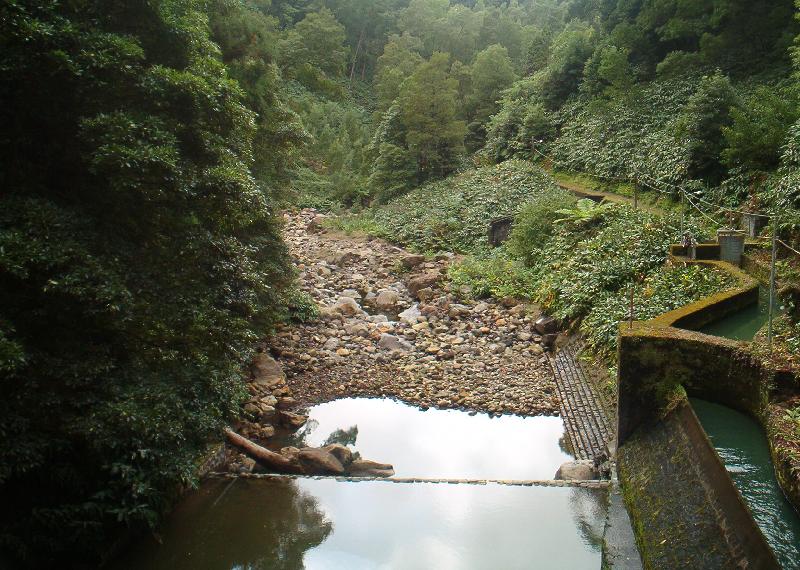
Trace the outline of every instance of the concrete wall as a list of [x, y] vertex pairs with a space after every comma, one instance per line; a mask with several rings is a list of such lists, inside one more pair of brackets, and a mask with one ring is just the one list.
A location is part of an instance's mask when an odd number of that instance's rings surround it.
[[[687, 395], [698, 397], [748, 413], [766, 425], [771, 391], [775, 385], [777, 375], [750, 354], [749, 344], [703, 334], [686, 329], [698, 328], [758, 301], [758, 282], [729, 264], [703, 260], [694, 262], [716, 266], [730, 272], [739, 284], [734, 288], [650, 320], [621, 326], [618, 353], [618, 460], [621, 479], [646, 568], [693, 567], [739, 567], [746, 560], [755, 568], [778, 568], [774, 556], [688, 404]], [[796, 497], [787, 489], [796, 506], [800, 506], [800, 494]], [[687, 520], [691, 520], [692, 532], [684, 532]], [[671, 255], [682, 253], [673, 246]], [[782, 462], [775, 461], [780, 472]]]

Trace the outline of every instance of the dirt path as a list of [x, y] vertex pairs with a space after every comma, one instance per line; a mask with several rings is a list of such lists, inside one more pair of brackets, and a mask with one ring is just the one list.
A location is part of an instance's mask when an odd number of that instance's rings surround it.
[[537, 307], [493, 302], [459, 302], [448, 290], [443, 278], [453, 256], [441, 256], [435, 260], [426, 260], [382, 241], [348, 236], [321, 229], [319, 216], [313, 209], [286, 215], [285, 238], [298, 268], [303, 289], [310, 294], [321, 308], [321, 317], [310, 323], [285, 326], [271, 341], [271, 349], [285, 369], [289, 387], [300, 404], [312, 404], [349, 396], [388, 396], [421, 406], [528, 415], [557, 414], [559, 401], [541, 337], [533, 331], [533, 324], [540, 315]]

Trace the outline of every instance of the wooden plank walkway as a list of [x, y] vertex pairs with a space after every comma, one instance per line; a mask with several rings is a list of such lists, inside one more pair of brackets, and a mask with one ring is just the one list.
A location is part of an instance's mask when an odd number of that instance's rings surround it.
[[608, 454], [607, 445], [612, 441], [613, 429], [601, 396], [595, 385], [588, 377], [579, 358], [584, 343], [578, 341], [574, 341], [559, 349], [551, 361], [560, 402], [560, 410], [566, 431], [577, 459], [590, 460], [598, 456]]

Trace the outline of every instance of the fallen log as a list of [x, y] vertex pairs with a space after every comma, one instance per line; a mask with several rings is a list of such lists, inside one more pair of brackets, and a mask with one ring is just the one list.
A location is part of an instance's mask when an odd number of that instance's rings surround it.
[[302, 469], [299, 465], [282, 455], [269, 450], [236, 433], [229, 428], [225, 428], [225, 435], [230, 442], [263, 465], [276, 471], [284, 473], [301, 473]]

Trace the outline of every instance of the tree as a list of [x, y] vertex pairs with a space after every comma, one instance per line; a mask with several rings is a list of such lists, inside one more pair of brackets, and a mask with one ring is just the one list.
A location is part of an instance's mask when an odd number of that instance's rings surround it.
[[728, 77], [717, 71], [714, 75], [704, 77], [677, 120], [675, 134], [680, 139], [684, 139], [687, 148], [690, 176], [716, 182], [720, 180], [724, 170], [721, 163], [721, 154], [725, 146], [724, 128], [732, 124], [731, 108], [738, 105], [738, 99]]
[[491, 116], [497, 111], [502, 92], [513, 83], [516, 77], [507, 49], [499, 44], [495, 44], [486, 48], [477, 55], [471, 69], [471, 92], [467, 102], [468, 115], [470, 120], [469, 129], [470, 134], [468, 148], [473, 151], [483, 146], [486, 134], [486, 124]]
[[393, 35], [385, 46], [383, 53], [378, 59], [376, 76], [373, 83], [377, 98], [377, 113], [381, 114], [388, 109], [399, 95], [401, 85], [415, 70], [424, 60], [419, 54], [422, 48], [421, 41], [406, 33], [401, 36]]
[[431, 178], [443, 177], [454, 170], [459, 156], [463, 151], [463, 141], [466, 130], [464, 122], [456, 119], [456, 105], [458, 89], [457, 81], [449, 76], [449, 55], [437, 52], [432, 55], [430, 60], [420, 65], [410, 77], [403, 83], [398, 100], [401, 122], [405, 129], [405, 142], [417, 164], [417, 184]]
[[592, 56], [586, 63], [584, 70], [584, 79], [580, 89], [593, 96], [606, 96], [610, 98], [618, 97], [629, 91], [633, 84], [633, 78], [628, 59], [629, 53], [627, 49], [621, 49], [613, 45], [597, 48]]
[[4, 189], [0, 197], [0, 354], [8, 355], [0, 367], [0, 504], [0, 542], [4, 551], [34, 567], [94, 565], [122, 529], [154, 526], [180, 486], [192, 484], [196, 458], [236, 413], [245, 395], [241, 371], [256, 342], [284, 313], [284, 298], [292, 276], [270, 197], [259, 188], [251, 173], [255, 119], [239, 86], [225, 72], [197, 1], [174, 0], [145, 2], [5, 3], [0, 10], [0, 95], [0, 179]]
[[323, 8], [316, 12], [310, 12], [287, 33], [281, 44], [281, 63], [288, 76], [299, 80], [312, 89], [331, 89], [330, 82], [344, 77], [348, 54], [345, 29], [336, 19], [329, 9]]

